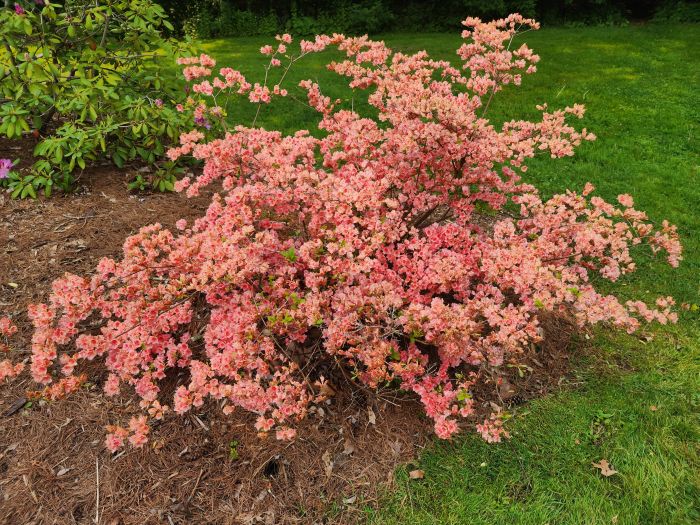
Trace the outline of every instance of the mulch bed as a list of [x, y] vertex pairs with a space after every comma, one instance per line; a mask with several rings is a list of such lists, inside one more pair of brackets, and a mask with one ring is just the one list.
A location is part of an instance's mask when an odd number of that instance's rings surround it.
[[[0, 524], [105, 524], [109, 525], [150, 524], [357, 523], [365, 506], [373, 506], [392, 481], [394, 468], [415, 458], [430, 439], [431, 424], [421, 414], [417, 400], [396, 394], [370, 395], [356, 388], [341, 389], [300, 425], [297, 438], [292, 444], [258, 436], [253, 427], [254, 416], [240, 412], [227, 416], [208, 404], [184, 417], [170, 417], [153, 429], [148, 447], [112, 456], [104, 447], [105, 424], [123, 423], [139, 410], [133, 398], [106, 399], [96, 385], [57, 403], [34, 402], [32, 406], [12, 411], [26, 391], [35, 387], [26, 373], [17, 380], [0, 386]], [[46, 300], [52, 280], [67, 271], [88, 275], [102, 256], [118, 256], [125, 237], [153, 221], [172, 228], [177, 219], [201, 217], [210, 199], [210, 194], [192, 200], [176, 194], [130, 194], [126, 187], [126, 171], [96, 166], [81, 178], [76, 193], [31, 201], [15, 201], [0, 193], [0, 314], [12, 316], [19, 328], [22, 345], [13, 358], [28, 357], [31, 326], [26, 315], [27, 304]], [[545, 342], [521, 359], [526, 368], [513, 368], [498, 389], [486, 384], [475, 393], [487, 411], [491, 403], [514, 405], [555, 388], [567, 371], [572, 329], [566, 319], [544, 319]], [[31, 159], [31, 142], [17, 147], [0, 140], [0, 157]]]

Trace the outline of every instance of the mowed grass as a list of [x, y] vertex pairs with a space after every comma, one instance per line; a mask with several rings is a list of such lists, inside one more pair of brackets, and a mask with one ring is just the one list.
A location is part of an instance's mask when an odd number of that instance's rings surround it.
[[[700, 524], [700, 312], [683, 312], [678, 326], [648, 328], [633, 337], [598, 328], [589, 344], [594, 351], [572, 355], [576, 371], [561, 391], [517, 409], [508, 425], [513, 437], [500, 445], [488, 445], [471, 434], [451, 442], [437, 442], [410, 467], [398, 473], [398, 483], [376, 510], [367, 510], [368, 521], [379, 524]], [[655, 222], [665, 218], [678, 225], [685, 247], [685, 260], [676, 271], [642, 251], [639, 255], [639, 272], [621, 282], [603, 287], [626, 298], [672, 295], [680, 302], [700, 305], [700, 162], [698, 128], [700, 121], [700, 27], [687, 25], [649, 25], [615, 28], [545, 29], [522, 37], [542, 58], [537, 74], [526, 77], [522, 87], [509, 89], [495, 97], [489, 113], [494, 121], [537, 117], [536, 104], [547, 102], [552, 108], [582, 101], [589, 111], [581, 124], [597, 134], [599, 140], [582, 146], [574, 158], [555, 160], [541, 157], [530, 162], [526, 178], [548, 195], [569, 188], [579, 190], [589, 180], [607, 200], [621, 193], [633, 194], [638, 208], [646, 210]], [[363, 94], [349, 92], [343, 80], [323, 69], [329, 54], [309, 57], [295, 66], [286, 85], [294, 97], [304, 101], [303, 92], [292, 87], [302, 78], [318, 80], [325, 94], [343, 99], [345, 105], [366, 110]], [[205, 42], [204, 48], [221, 62], [258, 78], [264, 61], [257, 50], [270, 39], [252, 38]], [[318, 115], [302, 103], [291, 99], [263, 108], [256, 124], [286, 132], [315, 127]], [[407, 52], [425, 49], [438, 58], [454, 58], [459, 36], [439, 34], [394, 34], [381, 36], [393, 48]], [[232, 121], [250, 125], [256, 111], [245, 103], [230, 106]], [[618, 473], [606, 479], [591, 464], [605, 458]], [[424, 480], [410, 480], [406, 472], [412, 468], [425, 470]]]

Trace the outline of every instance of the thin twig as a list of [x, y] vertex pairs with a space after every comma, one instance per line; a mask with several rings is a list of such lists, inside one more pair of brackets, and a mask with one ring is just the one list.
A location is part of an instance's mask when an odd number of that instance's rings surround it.
[[99, 515], [100, 497], [100, 492], [99, 469], [99, 459], [100, 458], [96, 457], [96, 504], [95, 525], [99, 525], [99, 521], [100, 519]]
[[201, 469], [194, 486], [189, 496], [186, 501], [186, 503], [189, 503], [193, 497], [197, 489], [205, 469]]

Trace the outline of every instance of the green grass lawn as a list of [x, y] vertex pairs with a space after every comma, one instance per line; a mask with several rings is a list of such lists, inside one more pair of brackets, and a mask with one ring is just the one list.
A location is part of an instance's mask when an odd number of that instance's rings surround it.
[[[594, 354], [575, 355], [576, 371], [568, 388], [519, 408], [509, 426], [513, 438], [499, 445], [487, 445], [475, 436], [466, 436], [450, 443], [436, 443], [418, 459], [426, 478], [415, 482], [400, 471], [397, 489], [386, 496], [378, 511], [367, 510], [369, 521], [379, 524], [700, 524], [700, 312], [684, 312], [677, 327], [649, 327], [642, 335], [626, 336], [599, 329], [593, 342]], [[581, 102], [589, 109], [583, 124], [600, 138], [581, 147], [573, 159], [533, 159], [526, 177], [548, 194], [570, 188], [579, 190], [590, 180], [604, 198], [613, 199], [619, 193], [632, 193], [638, 208], [646, 210], [654, 221], [666, 218], [678, 225], [685, 245], [685, 262], [675, 271], [641, 253], [639, 273], [609, 288], [626, 297], [671, 294], [680, 302], [700, 304], [700, 163], [698, 136], [700, 113], [700, 27], [683, 25], [615, 28], [549, 29], [524, 35], [524, 39], [543, 57], [537, 74], [525, 78], [522, 88], [509, 89], [495, 98], [490, 112], [492, 119], [536, 118], [535, 104], [546, 102], [552, 107]], [[251, 74], [260, 71], [264, 58], [256, 51], [269, 39], [251, 38], [206, 42], [203, 47], [222, 63]], [[327, 55], [309, 57], [292, 72], [288, 88], [304, 77], [318, 80], [325, 94], [342, 98], [357, 108], [367, 108], [361, 93], [348, 92], [341, 79], [323, 69]], [[263, 110], [257, 124], [285, 131], [315, 127], [316, 113], [300, 103], [288, 99]], [[441, 34], [395, 34], [382, 37], [395, 48], [404, 51], [426, 49], [438, 58], [452, 58], [460, 38]], [[231, 106], [232, 119], [250, 125], [255, 109], [244, 105]], [[619, 474], [604, 479], [590, 463], [606, 458]], [[303, 92], [289, 88], [299, 98]]]

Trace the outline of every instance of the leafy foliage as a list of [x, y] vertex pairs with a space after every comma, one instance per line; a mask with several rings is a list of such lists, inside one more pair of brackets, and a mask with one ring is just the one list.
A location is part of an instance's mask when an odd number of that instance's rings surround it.
[[548, 24], [623, 24], [629, 19], [647, 19], [691, 21], [697, 19], [697, 8], [693, 3], [679, 0], [326, 0], [285, 0], [281, 1], [259, 0], [193, 0], [183, 10], [182, 3], [172, 0], [158, 0], [169, 12], [182, 32], [202, 38], [254, 35], [270, 35], [277, 31], [285, 30], [300, 35], [340, 32], [357, 35], [392, 30], [427, 32], [456, 30], [465, 13], [487, 19], [503, 17], [512, 12], [518, 12], [530, 17], [536, 17]]
[[[48, 196], [55, 185], [67, 191], [74, 181], [74, 172], [103, 157], [109, 158], [119, 167], [137, 158], [152, 165], [163, 154], [169, 141], [177, 138], [182, 124], [179, 114], [161, 100], [163, 93], [176, 99], [180, 97], [161, 75], [158, 65], [180, 47], [161, 37], [162, 28], [172, 28], [160, 6], [149, 1], [110, 0], [103, 2], [72, 0], [63, 4], [38, 2], [0, 11], [0, 98], [0, 133], [13, 140], [30, 133], [39, 140], [33, 154], [38, 158], [27, 176], [17, 173], [7, 181], [14, 197], [34, 196], [41, 188]], [[172, 170], [160, 173], [160, 180], [168, 180], [167, 184], [155, 183], [156, 187], [172, 186], [174, 179]]]

